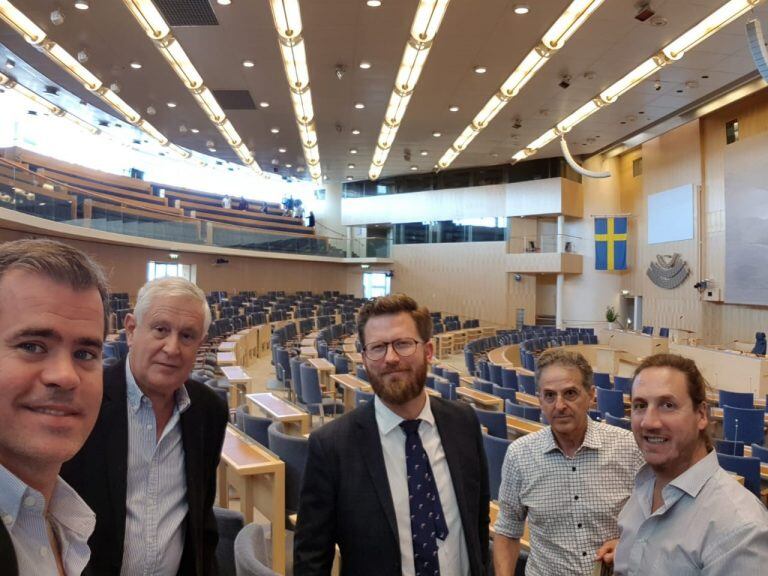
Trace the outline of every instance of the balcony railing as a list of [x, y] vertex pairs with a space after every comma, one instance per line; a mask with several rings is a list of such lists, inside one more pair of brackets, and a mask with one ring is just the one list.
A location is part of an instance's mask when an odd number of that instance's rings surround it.
[[516, 236], [509, 238], [509, 253], [580, 253], [580, 248], [583, 244], [583, 238], [577, 236], [552, 234], [550, 235], [538, 235]]

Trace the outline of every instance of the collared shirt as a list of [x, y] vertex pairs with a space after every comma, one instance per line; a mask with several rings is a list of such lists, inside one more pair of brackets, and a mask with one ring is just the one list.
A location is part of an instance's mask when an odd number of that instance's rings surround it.
[[523, 535], [526, 517], [529, 525], [531, 550], [526, 567], [526, 576], [590, 575], [592, 571], [596, 552], [603, 543], [618, 536], [617, 518], [622, 507], [630, 495], [637, 470], [643, 465], [643, 459], [630, 431], [589, 419], [583, 444], [572, 457], [566, 456], [558, 446], [549, 427], [518, 439], [510, 445], [504, 461], [499, 496], [499, 513], [495, 526], [496, 532], [506, 537], [518, 539]]
[[174, 411], [158, 441], [156, 433], [156, 421], [151, 401], [140, 389], [130, 371], [130, 353], [126, 365], [128, 425], [128, 461], [125, 536], [121, 575], [126, 576], [176, 576], [183, 553], [188, 507], [186, 496], [187, 485], [180, 416], [190, 405], [190, 400], [184, 385], [176, 393]]
[[[428, 398], [418, 418], [423, 421], [419, 427], [419, 434], [430, 463], [449, 532], [445, 541], [437, 540], [439, 565], [441, 576], [467, 576], [470, 572], [469, 559], [456, 497], [447, 461]], [[401, 557], [402, 575], [407, 576], [415, 576], [415, 570], [410, 515], [409, 492], [407, 482], [405, 447], [405, 432], [398, 426], [404, 419], [391, 411], [376, 395], [374, 399], [375, 407], [375, 414], [381, 442], [390, 490], [392, 496], [397, 523]]]
[[47, 525], [48, 521], [57, 539], [64, 569], [68, 576], [80, 575], [91, 556], [87, 542], [95, 527], [96, 520], [95, 515], [87, 505], [67, 483], [58, 477], [46, 516], [45, 501], [41, 493], [28, 486], [0, 464], [0, 517], [11, 537], [18, 562], [20, 576], [58, 576], [59, 572], [49, 536]]
[[664, 487], [662, 493], [663, 505], [651, 514], [655, 475], [649, 466], [644, 467], [637, 476], [635, 489], [619, 518], [621, 538], [615, 555], [615, 574], [623, 576], [670, 574], [677, 576], [690, 576], [704, 574], [709, 576], [752, 575], [765, 574], [768, 566], [768, 511], [757, 498], [718, 465], [717, 454], [713, 451]]

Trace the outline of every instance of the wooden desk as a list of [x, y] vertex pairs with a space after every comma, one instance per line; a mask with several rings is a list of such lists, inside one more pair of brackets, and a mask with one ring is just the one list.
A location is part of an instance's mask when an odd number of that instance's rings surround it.
[[742, 354], [737, 351], [725, 350], [672, 343], [670, 347], [670, 352], [682, 355], [695, 361], [698, 367], [711, 386], [717, 389], [721, 388], [738, 392], [750, 392], [758, 397], [764, 398], [768, 391], [768, 359], [749, 354]]
[[357, 343], [357, 336], [348, 336], [344, 341], [342, 347], [344, 353], [348, 354], [353, 353], [357, 353], [356, 343]]
[[350, 371], [354, 371], [358, 365], [363, 364], [362, 354], [357, 352], [346, 353], [346, 354], [351, 364]]
[[235, 409], [245, 403], [244, 398], [246, 393], [250, 391], [250, 386], [252, 382], [252, 377], [239, 366], [226, 366], [220, 368], [232, 386], [230, 390], [230, 408]]
[[307, 361], [318, 371], [318, 378], [321, 388], [325, 390], [331, 390], [331, 384], [329, 376], [335, 373], [335, 366], [325, 358], [312, 358]]
[[456, 387], [456, 395], [474, 403], [483, 409], [503, 412], [504, 408], [504, 400], [501, 398], [481, 391], [473, 388], [462, 386]]
[[243, 434], [229, 423], [226, 430], [218, 472], [218, 505], [224, 508], [229, 508], [229, 486], [233, 486], [240, 498], [240, 510], [244, 517], [246, 524], [254, 521], [254, 506], [271, 521], [272, 552], [272, 569], [279, 573], [285, 573], [285, 465], [276, 455]]
[[669, 348], [669, 339], [647, 335], [632, 331], [599, 329], [595, 332], [597, 332], [600, 344], [612, 348], [624, 350], [630, 356], [637, 358], [643, 358], [654, 354], [667, 352]]
[[316, 342], [316, 338], [312, 338], [306, 337], [301, 340], [300, 345], [302, 347], [314, 347]]
[[538, 396], [527, 394], [523, 392], [518, 391], [516, 394], [516, 398], [518, 402], [524, 404], [537, 407], [540, 407], [540, 401]]
[[311, 415], [291, 403], [276, 396], [272, 393], [257, 393], [246, 395], [247, 400], [257, 407], [268, 416], [273, 419], [282, 422], [288, 427], [298, 425], [300, 434], [308, 433], [311, 425]]
[[618, 374], [619, 368], [619, 361], [622, 355], [626, 354], [627, 351], [605, 346], [596, 346], [596, 361], [592, 368], [596, 371], [611, 374]]
[[217, 364], [219, 367], [228, 366], [233, 366], [237, 365], [237, 360], [236, 356], [234, 352], [217, 352]]
[[546, 427], [546, 425], [539, 422], [536, 422], [510, 415], [507, 415], [507, 430], [517, 436], [536, 432]]
[[345, 413], [355, 408], [355, 391], [360, 390], [364, 392], [371, 392], [372, 389], [369, 383], [351, 374], [330, 374], [331, 380], [337, 383], [341, 386], [343, 393], [343, 402]]
[[520, 344], [512, 344], [491, 349], [487, 355], [489, 362], [498, 365], [503, 365], [516, 366], [520, 364]]
[[301, 347], [300, 350], [300, 355], [304, 357], [311, 358], [316, 358], [318, 354], [316, 349], [312, 347]]
[[217, 350], [219, 352], [234, 352], [237, 345], [236, 341], [227, 340], [223, 342], [219, 343]]

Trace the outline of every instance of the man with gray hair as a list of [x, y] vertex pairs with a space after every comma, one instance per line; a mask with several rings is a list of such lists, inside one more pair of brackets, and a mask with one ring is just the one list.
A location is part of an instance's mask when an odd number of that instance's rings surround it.
[[196, 575], [216, 574], [215, 550], [218, 536], [212, 508], [215, 495], [216, 473], [228, 416], [227, 407], [215, 393], [203, 385], [187, 379], [194, 365], [196, 353], [207, 332], [211, 317], [204, 293], [189, 281], [179, 278], [164, 278], [149, 282], [140, 289], [134, 311], [126, 316], [125, 322], [129, 351], [128, 358], [104, 370], [104, 398], [96, 426], [86, 445], [61, 473], [97, 513], [96, 529], [89, 542], [93, 552], [89, 566], [90, 573], [104, 575], [151, 574], [155, 576]]
[[81, 574], [90, 554], [87, 542], [96, 522], [94, 514], [72, 488], [59, 477], [60, 466], [82, 447], [96, 422], [102, 395], [101, 349], [106, 329], [107, 288], [102, 271], [89, 257], [72, 247], [55, 241], [26, 239], [0, 244], [0, 414], [0, 573], [9, 576], [51, 576]]
[[619, 537], [617, 518], [632, 490], [635, 474], [644, 462], [630, 432], [618, 427], [592, 421], [588, 413], [594, 397], [593, 372], [587, 360], [580, 353], [554, 348], [540, 354], [537, 364], [537, 386], [541, 409], [550, 426], [516, 440], [509, 446], [503, 466], [499, 498], [499, 514], [495, 525], [494, 564], [496, 576], [514, 576], [526, 519], [530, 532], [530, 552], [526, 568], [527, 576], [587, 576], [592, 575], [595, 559], [606, 560], [602, 554], [613, 547], [602, 545]]

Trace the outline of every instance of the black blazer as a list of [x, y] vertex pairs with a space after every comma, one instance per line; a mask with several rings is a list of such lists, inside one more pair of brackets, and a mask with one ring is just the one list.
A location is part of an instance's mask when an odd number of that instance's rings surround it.
[[15, 550], [9, 534], [4, 524], [0, 521], [0, 564], [3, 568], [3, 574], [7, 576], [18, 576], [18, 565]]
[[[339, 545], [342, 558], [342, 575], [401, 576], [401, 558], [396, 518], [374, 411], [374, 402], [369, 402], [363, 406], [313, 432], [309, 438], [309, 450], [301, 493], [294, 550], [294, 572], [297, 576], [330, 575], [335, 544]], [[467, 546], [472, 576], [485, 575], [488, 562], [489, 540], [489, 491], [487, 466], [478, 419], [469, 406], [430, 397], [431, 406], [446, 457], [457, 500]]]
[[[96, 576], [119, 575], [122, 564], [126, 514], [128, 440], [127, 389], [124, 360], [104, 370], [104, 395], [98, 419], [93, 431], [81, 450], [62, 467], [61, 475], [78, 493], [96, 514], [96, 528], [89, 541], [91, 558], [83, 574]], [[185, 543], [179, 574], [199, 576], [215, 575], [217, 571], [215, 551], [218, 540], [217, 526], [212, 509], [216, 491], [216, 474], [229, 412], [224, 402], [213, 392], [204, 385], [193, 381], [186, 381], [186, 388], [192, 404], [180, 417], [185, 458], [188, 511]]]

